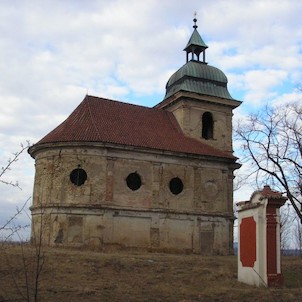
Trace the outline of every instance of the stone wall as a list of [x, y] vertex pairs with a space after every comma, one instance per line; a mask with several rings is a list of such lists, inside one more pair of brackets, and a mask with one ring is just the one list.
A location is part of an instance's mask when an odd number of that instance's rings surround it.
[[[38, 151], [35, 155], [36, 163], [36, 173], [32, 211], [33, 217], [33, 234], [43, 227], [44, 241], [48, 244], [87, 244], [100, 246], [113, 244], [126, 247], [137, 247], [162, 250], [185, 250], [198, 253], [211, 254], [227, 254], [231, 252], [233, 216], [232, 209], [232, 186], [233, 172], [227, 163], [200, 158], [191, 158], [156, 152], [143, 152], [132, 149], [128, 150], [98, 146], [77, 146], [72, 147], [54, 147]], [[88, 176], [83, 185], [74, 185], [69, 176], [74, 169], [84, 169]], [[139, 176], [141, 181], [140, 188], [133, 190], [127, 184], [127, 177], [132, 173]], [[171, 179], [176, 179], [173, 189], [177, 191], [171, 192]], [[181, 180], [183, 187], [179, 186]]]
[[112, 245], [127, 248], [133, 247], [151, 250], [174, 252], [178, 251], [199, 253], [205, 255], [217, 254], [222, 255], [228, 254], [232, 252], [230, 245], [230, 236], [229, 231], [232, 221], [223, 217], [216, 217], [197, 215], [169, 213], [161, 213], [153, 211], [149, 211], [145, 212], [109, 209], [86, 209], [73, 207], [69, 208], [57, 207], [48, 207], [43, 209], [43, 216], [42, 225], [40, 223], [40, 216], [35, 210], [33, 213], [33, 221], [35, 234], [39, 234], [40, 226], [42, 226], [43, 237], [43, 243], [51, 245], [67, 245], [76, 246], [83, 245], [99, 247]]
[[[224, 100], [208, 96], [201, 96], [191, 93], [179, 92], [177, 96], [178, 101], [169, 106], [167, 110], [173, 113], [184, 133], [189, 136], [199, 140], [220, 150], [228, 152], [233, 152], [232, 147], [232, 117], [233, 115], [232, 110], [239, 105], [229, 100]], [[205, 112], [210, 112], [213, 118], [214, 125], [213, 126], [214, 133], [212, 139], [206, 139], [202, 138], [202, 117]]]

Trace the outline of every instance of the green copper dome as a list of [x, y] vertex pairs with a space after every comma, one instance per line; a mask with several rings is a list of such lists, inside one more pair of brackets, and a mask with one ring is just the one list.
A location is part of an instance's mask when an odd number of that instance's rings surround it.
[[[187, 63], [174, 73], [167, 82], [165, 99], [180, 91], [193, 92], [195, 93], [233, 100], [227, 89], [227, 78], [223, 72], [217, 68], [214, 67], [207, 64], [205, 60], [205, 52], [208, 46], [204, 42], [198, 32], [195, 17], [194, 22], [194, 30], [184, 51], [186, 51], [186, 58]], [[189, 56], [191, 56], [191, 60], [189, 60]]]
[[227, 89], [227, 78], [223, 72], [217, 68], [198, 61], [189, 61], [171, 76], [167, 83], [166, 88], [166, 92], [165, 99], [169, 97], [179, 91], [183, 91], [192, 92], [204, 95], [214, 96], [229, 99], [233, 99], [229, 93]]

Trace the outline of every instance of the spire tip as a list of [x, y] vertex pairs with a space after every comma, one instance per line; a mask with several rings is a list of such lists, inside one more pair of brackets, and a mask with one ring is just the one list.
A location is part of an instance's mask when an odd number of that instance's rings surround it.
[[195, 10], [194, 15], [194, 19], [193, 20], [194, 24], [193, 28], [196, 29], [197, 29], [198, 26], [196, 25], [197, 19], [196, 20], [197, 13]]

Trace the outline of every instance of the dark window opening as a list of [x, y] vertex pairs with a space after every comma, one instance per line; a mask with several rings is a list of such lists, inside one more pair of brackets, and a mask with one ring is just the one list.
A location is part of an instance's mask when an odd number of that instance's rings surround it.
[[134, 172], [135, 173], [130, 173], [126, 179], [127, 186], [132, 190], [134, 191], [139, 189], [141, 187], [142, 181], [141, 183], [141, 178], [138, 173]]
[[180, 194], [183, 190], [183, 183], [181, 179], [177, 177], [176, 177], [172, 179], [171, 180], [169, 184], [170, 191], [175, 195], [176, 195]]
[[87, 174], [84, 169], [78, 168], [76, 169], [74, 169], [70, 174], [70, 179], [73, 184], [77, 186], [80, 186], [84, 184], [87, 179]]
[[202, 117], [202, 138], [207, 139], [213, 139], [213, 129], [214, 123], [212, 115], [210, 112], [205, 112]]

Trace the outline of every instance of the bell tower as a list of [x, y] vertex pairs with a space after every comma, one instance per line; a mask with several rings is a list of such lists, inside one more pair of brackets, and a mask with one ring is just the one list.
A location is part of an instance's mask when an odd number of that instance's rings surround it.
[[197, 29], [197, 19], [194, 18], [193, 32], [184, 50], [186, 53], [186, 63], [170, 77], [166, 85], [166, 93], [163, 101], [154, 107], [173, 112], [184, 134], [201, 141], [206, 144], [226, 152], [232, 153], [232, 111], [242, 103], [232, 98], [227, 88], [228, 80], [224, 73], [217, 68], [210, 65], [206, 62], [206, 50], [208, 47], [201, 37]]
[[205, 58], [205, 51], [208, 47], [204, 42], [199, 34], [197, 30], [198, 27], [196, 23], [198, 19], [194, 18], [193, 20], [194, 24], [193, 29], [194, 27], [194, 30], [188, 43], [184, 50], [185, 52], [186, 50], [186, 62], [190, 61], [189, 60], [189, 54], [191, 54], [191, 59], [192, 61], [197, 60], [195, 61], [200, 61], [200, 54], [202, 54], [202, 61], [200, 62], [206, 63]]

